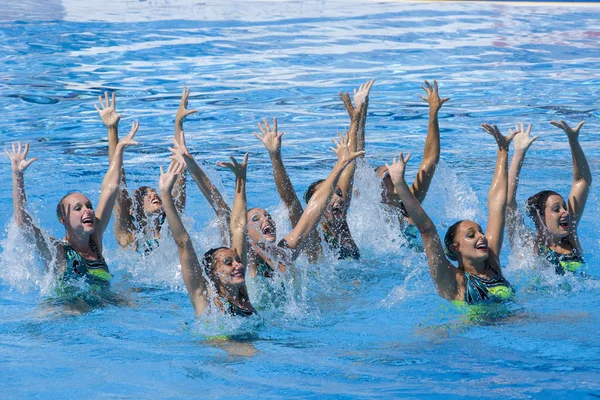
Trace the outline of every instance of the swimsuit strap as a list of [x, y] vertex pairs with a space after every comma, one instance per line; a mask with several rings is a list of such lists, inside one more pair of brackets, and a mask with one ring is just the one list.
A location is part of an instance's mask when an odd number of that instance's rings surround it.
[[240, 307], [226, 299], [220, 297], [220, 301], [222, 302], [225, 312], [233, 316], [238, 316], [249, 317], [257, 313], [254, 309], [250, 310], [245, 308]]

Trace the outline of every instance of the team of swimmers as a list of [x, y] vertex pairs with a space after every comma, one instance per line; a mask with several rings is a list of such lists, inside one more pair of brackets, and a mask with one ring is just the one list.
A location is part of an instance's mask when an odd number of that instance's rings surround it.
[[[248, 294], [246, 278], [271, 280], [277, 274], [286, 274], [302, 252], [313, 264], [322, 259], [324, 245], [331, 248], [340, 259], [360, 259], [360, 251], [352, 236], [346, 217], [352, 198], [356, 159], [365, 155], [365, 129], [370, 92], [374, 81], [370, 80], [351, 94], [339, 93], [350, 118], [350, 128], [333, 141], [337, 161], [328, 176], [311, 184], [304, 195], [305, 208], [298, 197], [281, 157], [282, 133], [278, 131], [277, 121], [259, 123], [260, 133], [253, 133], [265, 145], [270, 157], [277, 190], [288, 212], [292, 230], [278, 240], [275, 222], [263, 207], [247, 208], [246, 189], [247, 153], [241, 162], [232, 157], [230, 162], [217, 163], [234, 174], [236, 183], [233, 205], [229, 205], [195, 160], [187, 146], [183, 126], [185, 118], [197, 111], [188, 109], [189, 90], [184, 88], [181, 102], [176, 114], [171, 163], [165, 172], [161, 167], [158, 191], [144, 185], [128, 193], [123, 162], [125, 148], [139, 144], [134, 140], [139, 124], [134, 122], [129, 134], [119, 140], [118, 127], [121, 116], [117, 113], [115, 94], [99, 96], [100, 107], [95, 106], [108, 131], [109, 149], [109, 167], [102, 183], [99, 201], [95, 210], [86, 195], [76, 192], [65, 195], [57, 205], [56, 214], [65, 231], [64, 239], [49, 238], [36, 224], [26, 210], [24, 172], [37, 158], [28, 158], [29, 144], [12, 144], [12, 151], [4, 150], [12, 165], [14, 221], [34, 243], [41, 257], [58, 278], [58, 287], [64, 293], [77, 282], [86, 281], [88, 298], [100, 298], [110, 287], [111, 274], [103, 256], [103, 235], [113, 213], [115, 238], [122, 248], [147, 255], [158, 247], [167, 223], [177, 247], [183, 279], [197, 316], [212, 306], [230, 315], [249, 316], [256, 313]], [[414, 247], [425, 252], [431, 276], [441, 297], [470, 304], [507, 301], [513, 297], [513, 289], [502, 273], [500, 258], [505, 227], [513, 250], [526, 246], [550, 264], [557, 274], [577, 273], [585, 261], [577, 232], [592, 181], [590, 169], [578, 139], [583, 122], [572, 128], [564, 121], [549, 122], [566, 133], [573, 158], [573, 185], [567, 201], [555, 191], [545, 190], [529, 197], [525, 210], [534, 223], [536, 232], [528, 232], [516, 200], [519, 177], [526, 152], [538, 136], [530, 137], [531, 126], [518, 125], [504, 137], [495, 125], [482, 124], [483, 129], [494, 138], [498, 146], [496, 166], [488, 195], [488, 218], [486, 230], [473, 221], [458, 221], [448, 229], [442, 242], [435, 225], [421, 205], [426, 196], [440, 157], [439, 111], [448, 98], [440, 98], [436, 80], [432, 85], [425, 80], [423, 100], [429, 104], [429, 122], [422, 162], [411, 185], [405, 180], [405, 167], [411, 156], [402, 154], [390, 164], [374, 169], [381, 183], [381, 199], [389, 213], [399, 219], [403, 236], [413, 245], [421, 237], [422, 245]], [[215, 212], [222, 238], [222, 247], [209, 249], [200, 258], [180, 217], [184, 211], [186, 199], [186, 176], [188, 172]], [[512, 141], [514, 152], [509, 169], [509, 148]]]

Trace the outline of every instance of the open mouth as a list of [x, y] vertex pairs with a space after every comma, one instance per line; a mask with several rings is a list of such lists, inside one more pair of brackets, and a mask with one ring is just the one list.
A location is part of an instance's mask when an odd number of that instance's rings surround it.
[[162, 205], [162, 203], [160, 199], [155, 199], [151, 201], [151, 204], [158, 205]]
[[476, 249], [481, 250], [485, 250], [486, 252], [488, 248], [487, 243], [481, 243], [476, 246]]
[[569, 227], [569, 225], [568, 220], [563, 220], [559, 221], [559, 226], [563, 229], [567, 230]]
[[268, 224], [262, 228], [262, 234], [268, 236], [274, 236], [275, 234], [275, 230], [273, 226], [269, 224]]
[[332, 213], [334, 217], [339, 218], [342, 216], [343, 212], [342, 207], [338, 205], [337, 205], [333, 207], [332, 208]]
[[93, 218], [91, 217], [87, 217], [82, 220], [83, 225], [84, 224], [93, 224]]
[[231, 277], [234, 278], [243, 279], [244, 277], [243, 273], [241, 272], [243, 271], [238, 271], [233, 273], [232, 272]]

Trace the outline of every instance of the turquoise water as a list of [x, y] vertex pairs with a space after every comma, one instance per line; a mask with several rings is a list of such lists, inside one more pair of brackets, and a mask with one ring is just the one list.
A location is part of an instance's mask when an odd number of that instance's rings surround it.
[[[427, 130], [427, 106], [418, 97], [423, 79], [438, 79], [441, 96], [453, 98], [440, 112], [442, 161], [424, 205], [438, 223], [447, 225], [462, 217], [485, 223], [486, 196], [495, 160], [495, 143], [478, 125], [494, 122], [505, 132], [518, 121], [530, 122], [541, 137], [530, 151], [522, 174], [519, 200], [548, 187], [568, 195], [572, 178], [570, 152], [564, 134], [547, 123], [550, 119], [586, 120], [580, 140], [596, 176], [600, 157], [598, 96], [600, 89], [600, 7], [593, 5], [530, 6], [515, 4], [327, 2], [202, 2], [185, 1], [109, 2], [68, 0], [6, 4], [0, 16], [0, 129], [3, 147], [15, 140], [31, 142], [30, 154], [39, 158], [25, 174], [31, 211], [52, 236], [64, 235], [53, 211], [58, 200], [69, 190], [84, 191], [96, 204], [107, 161], [106, 131], [92, 105], [105, 90], [117, 91], [123, 133], [133, 120], [140, 120], [139, 147], [128, 150], [125, 161], [130, 187], [157, 184], [159, 165], [166, 166], [175, 113], [183, 85], [191, 87], [190, 108], [200, 109], [184, 123], [189, 146], [231, 200], [233, 183], [230, 174], [212, 167], [215, 162], [250, 151], [248, 206], [265, 205], [276, 217], [280, 235], [289, 229], [274, 186], [267, 152], [252, 134], [259, 119], [277, 117], [284, 136], [283, 158], [299, 195], [313, 180], [325, 176], [334, 161], [329, 139], [349, 123], [337, 92], [350, 90], [374, 76], [367, 126], [367, 164], [360, 165], [356, 185], [362, 195], [354, 199], [348, 220], [364, 259], [358, 263], [328, 259], [316, 267], [300, 261], [297, 275], [282, 282], [289, 294], [285, 303], [267, 303], [259, 317], [243, 321], [216, 315], [195, 320], [180, 275], [174, 246], [167, 241], [147, 261], [119, 250], [110, 227], [105, 237], [105, 254], [116, 277], [115, 289], [130, 305], [106, 307], [80, 316], [67, 316], [45, 305], [51, 281], [11, 223], [11, 185], [9, 160], [1, 164], [0, 225], [5, 227], [0, 258], [0, 356], [2, 397], [81, 398], [279, 397], [528, 398], [591, 398], [600, 396], [599, 281], [534, 273], [526, 263], [504, 253], [505, 275], [518, 289], [512, 315], [485, 323], [471, 323], [436, 294], [423, 255], [402, 247], [395, 226], [389, 226], [377, 201], [377, 186], [370, 168], [389, 161], [401, 151], [412, 152], [410, 177], [418, 166]], [[200, 251], [219, 243], [213, 213], [194, 185], [190, 186], [185, 220]], [[599, 277], [598, 185], [593, 186], [580, 229], [589, 275]], [[225, 342], [207, 340], [207, 336], [233, 334], [241, 340]], [[251, 295], [256, 299], [265, 289], [251, 282]]]

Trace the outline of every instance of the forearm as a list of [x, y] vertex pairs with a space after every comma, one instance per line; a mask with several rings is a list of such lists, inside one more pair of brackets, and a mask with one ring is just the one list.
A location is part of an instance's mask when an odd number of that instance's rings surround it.
[[497, 160], [493, 178], [488, 195], [488, 209], [491, 217], [500, 217], [504, 218], [507, 202], [508, 176], [507, 168], [508, 156], [508, 150], [502, 149], [498, 149]]
[[291, 249], [300, 249], [302, 245], [306, 242], [310, 233], [315, 227], [319, 221], [338, 183], [339, 178], [345, 168], [338, 161], [335, 165], [327, 179], [320, 184], [318, 188], [310, 199], [298, 223], [291, 233], [286, 236], [285, 239]]
[[116, 148], [119, 140], [118, 135], [118, 125], [114, 125], [116, 126], [111, 126], [107, 127], [108, 134], [109, 150], [109, 162], [112, 162], [113, 155], [115, 154]]
[[195, 182], [219, 218], [224, 217], [228, 219], [230, 218], [231, 211], [218, 190], [212, 183], [208, 177], [195, 161], [193, 157], [188, 157], [184, 157], [189, 172]]
[[[347, 211], [350, 205], [352, 196], [353, 182], [357, 163], [353, 162], [347, 166], [341, 175], [337, 184], [340, 188], [343, 194], [345, 201], [345, 211]], [[359, 124], [360, 112], [359, 115], [351, 118], [351, 123], [349, 133], [349, 141], [348, 146], [351, 152], [357, 152], [357, 132]]]
[[233, 248], [241, 258], [244, 265], [247, 265], [246, 236], [247, 214], [246, 183], [246, 179], [237, 177], [236, 180], [236, 190], [234, 198], [234, 204], [231, 216], [231, 243]]
[[526, 152], [522, 150], [515, 150], [511, 162], [508, 177], [507, 204], [511, 210], [515, 210], [518, 208], [517, 205], [516, 198], [520, 176], [521, 169], [525, 158]]
[[13, 195], [14, 217], [15, 222], [19, 227], [23, 227], [29, 220], [28, 216], [25, 211], [25, 206], [26, 198], [24, 186], [24, 174], [21, 172], [13, 172], [12, 184]]
[[577, 139], [570, 139], [569, 141], [573, 162], [573, 178], [574, 182], [585, 182], [589, 186], [591, 186], [592, 180], [592, 176], [587, 159], [579, 142]]
[[186, 194], [187, 185], [186, 170], [184, 170], [178, 177], [173, 189], [171, 195], [175, 200], [176, 207], [178, 212], [181, 213], [185, 210], [186, 200], [187, 199]]
[[170, 191], [161, 190], [161, 196], [163, 203], [163, 209], [165, 213], [173, 239], [174, 239], [179, 249], [190, 245], [191, 241], [190, 237], [182, 222], [177, 210], [174, 202], [170, 195]]
[[270, 157], [272, 165], [276, 187], [280, 197], [286, 206], [288, 210], [292, 227], [296, 226], [301, 216], [303, 209], [301, 204], [294, 189], [290, 178], [284, 166], [280, 151], [276, 153], [270, 153]]
[[440, 139], [438, 117], [438, 111], [434, 109], [429, 111], [429, 117], [428, 132], [424, 148], [423, 158], [412, 186], [412, 190], [418, 201], [422, 203], [424, 201], [434, 175], [440, 156]]
[[369, 101], [367, 96], [364, 103], [359, 116], [358, 126], [357, 133], [357, 150], [361, 151], [365, 150], [365, 131], [367, 115], [368, 105]]
[[432, 221], [423, 208], [421, 204], [412, 192], [410, 188], [405, 181], [394, 185], [397, 193], [413, 223], [418, 228], [421, 233], [426, 232], [435, 232], [435, 227]]

